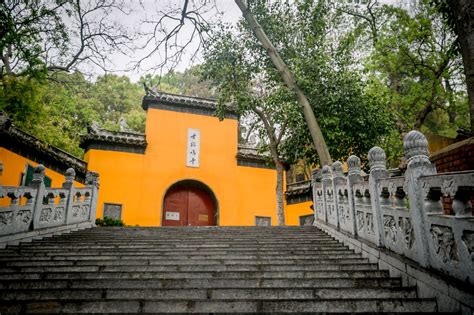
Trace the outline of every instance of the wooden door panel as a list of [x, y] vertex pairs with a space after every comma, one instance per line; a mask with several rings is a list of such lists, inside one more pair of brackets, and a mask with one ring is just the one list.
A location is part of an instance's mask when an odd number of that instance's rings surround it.
[[211, 198], [208, 193], [202, 190], [195, 188], [189, 189], [188, 206], [188, 225], [197, 226], [203, 226], [214, 225], [214, 207], [213, 202]]
[[166, 194], [164, 202], [162, 224], [164, 226], [186, 226], [188, 220], [187, 216], [188, 212], [188, 198], [189, 194], [185, 189], [181, 188], [176, 188], [171, 190]]

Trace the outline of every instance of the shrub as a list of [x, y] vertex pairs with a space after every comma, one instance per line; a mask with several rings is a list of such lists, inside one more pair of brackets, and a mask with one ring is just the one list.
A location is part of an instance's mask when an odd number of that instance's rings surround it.
[[102, 218], [104, 219], [98, 218], [97, 217], [95, 224], [98, 226], [125, 226], [125, 224], [119, 219], [115, 219], [107, 217]]

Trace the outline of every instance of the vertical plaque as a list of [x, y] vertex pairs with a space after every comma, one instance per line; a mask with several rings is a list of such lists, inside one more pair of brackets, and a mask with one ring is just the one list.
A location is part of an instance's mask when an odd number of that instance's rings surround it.
[[187, 133], [187, 139], [186, 162], [186, 166], [198, 168], [200, 165], [200, 130], [198, 129], [188, 128]]

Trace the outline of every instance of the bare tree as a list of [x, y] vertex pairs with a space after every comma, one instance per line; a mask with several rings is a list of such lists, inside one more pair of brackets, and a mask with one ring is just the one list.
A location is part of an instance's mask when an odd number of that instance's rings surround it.
[[120, 25], [113, 20], [121, 14], [125, 15], [129, 13], [122, 0], [109, 0], [69, 1], [65, 0], [55, 1], [29, 1], [7, 0], [0, 3], [0, 77], [11, 74], [18, 76], [32, 73], [39, 70], [48, 72], [76, 70], [79, 65], [87, 63], [106, 70], [112, 54], [118, 52], [126, 53], [131, 47], [132, 39]]

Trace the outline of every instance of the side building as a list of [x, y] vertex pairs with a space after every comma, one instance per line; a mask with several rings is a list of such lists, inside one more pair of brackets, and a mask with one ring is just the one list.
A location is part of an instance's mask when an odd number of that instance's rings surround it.
[[44, 181], [46, 187], [60, 187], [64, 181], [64, 177], [67, 169], [71, 167], [75, 169], [76, 175], [75, 186], [80, 187], [84, 186], [87, 169], [87, 162], [65, 152], [38, 139], [32, 135], [16, 127], [11, 120], [7, 116], [0, 112], [0, 161], [3, 165], [0, 175], [0, 185], [9, 186], [27, 186], [31, 181], [33, 177], [33, 170], [38, 164], [42, 164], [46, 167]]

